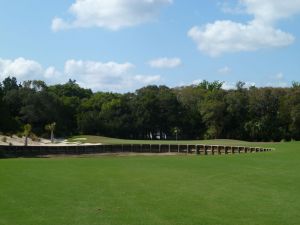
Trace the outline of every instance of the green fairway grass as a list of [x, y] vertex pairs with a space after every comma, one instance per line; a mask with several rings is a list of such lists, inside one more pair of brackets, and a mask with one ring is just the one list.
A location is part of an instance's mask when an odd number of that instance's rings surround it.
[[[276, 147], [276, 151], [250, 154], [211, 156], [179, 156], [111, 156], [79, 158], [60, 158], [4, 159], [0, 160], [0, 225], [176, 225], [300, 225], [300, 141], [290, 143], [267, 144], [271, 147]], [[245, 143], [234, 142], [243, 146]]]
[[235, 145], [252, 146], [261, 146], [268, 145], [271, 143], [259, 143], [242, 141], [234, 140], [223, 139], [213, 140], [178, 140], [180, 141], [172, 140], [171, 141], [165, 140], [129, 140], [112, 138], [99, 136], [83, 135], [79, 136], [75, 136], [68, 139], [69, 142], [93, 143], [112, 144], [198, 144], [219, 145], [230, 145], [237, 146]]

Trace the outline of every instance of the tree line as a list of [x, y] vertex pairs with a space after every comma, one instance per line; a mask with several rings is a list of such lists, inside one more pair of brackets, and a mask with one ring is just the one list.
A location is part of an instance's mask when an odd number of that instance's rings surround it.
[[222, 89], [222, 82], [217, 81], [213, 82], [204, 81], [196, 85], [185, 86], [174, 88], [153, 85], [144, 87], [132, 93], [93, 92], [78, 85], [75, 80], [70, 80], [64, 84], [48, 85], [44, 82], [39, 80], [26, 81], [20, 84], [15, 77], [7, 77], [0, 84], [0, 132], [10, 134], [21, 132], [26, 124], [30, 124], [34, 133], [39, 136], [49, 137], [49, 133], [45, 129], [45, 125], [56, 123], [55, 129], [56, 135], [64, 137], [79, 134], [100, 135], [120, 138], [141, 139], [213, 139], [217, 138], [236, 139], [254, 141], [265, 141], [300, 140], [300, 83], [294, 82], [290, 88], [280, 88], [268, 87], [258, 88], [254, 86], [246, 88], [244, 82], [238, 82], [235, 89], [229, 90]]

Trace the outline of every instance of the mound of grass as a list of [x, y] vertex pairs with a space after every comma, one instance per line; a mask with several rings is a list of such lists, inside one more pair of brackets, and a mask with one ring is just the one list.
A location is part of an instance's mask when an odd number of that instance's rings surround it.
[[154, 225], [197, 225], [201, 224], [210, 225], [251, 225], [293, 225], [300, 224], [300, 162], [300, 142], [281, 143], [276, 146], [276, 151], [254, 154], [211, 156], [153, 156], [115, 157], [109, 156], [94, 158], [63, 158], [41, 159], [14, 159], [0, 160], [0, 225], [31, 225], [35, 224], [44, 225], [62, 224], [67, 225]]
[[270, 143], [260, 143], [250, 142], [235, 140], [227, 140], [222, 139], [212, 140], [188, 140], [180, 141], [182, 140], [177, 141], [173, 140], [172, 141], [160, 140], [133, 140], [119, 139], [106, 137], [98, 136], [83, 135], [81, 136], [75, 136], [68, 139], [69, 142], [93, 143], [112, 144], [198, 144], [219, 145], [230, 145], [235, 146], [239, 145], [246, 146], [260, 146], [265, 145]]

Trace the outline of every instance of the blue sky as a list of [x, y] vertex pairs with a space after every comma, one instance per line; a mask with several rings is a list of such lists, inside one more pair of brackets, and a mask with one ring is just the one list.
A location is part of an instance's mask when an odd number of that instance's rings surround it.
[[65, 83], [69, 78], [76, 79], [79, 84], [97, 91], [115, 91], [120, 92], [131, 91], [149, 84], [164, 84], [172, 87], [196, 83], [204, 79], [225, 81], [224, 88], [230, 88], [239, 80], [259, 86], [289, 86], [294, 79], [299, 81], [300, 35], [300, 0], [255, 0], [225, 1], [213, 0], [207, 1], [191, 0], [187, 1], [179, 0], [56, 0], [49, 1], [31, 0], [22, 1], [11, 0], [1, 0], [0, 31], [0, 80], [9, 75], [17, 77], [19, 81], [30, 79], [40, 79], [50, 83]]

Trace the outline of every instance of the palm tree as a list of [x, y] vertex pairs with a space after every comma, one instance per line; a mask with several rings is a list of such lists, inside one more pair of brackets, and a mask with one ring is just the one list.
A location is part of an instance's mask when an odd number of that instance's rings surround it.
[[33, 127], [29, 124], [25, 124], [27, 125], [24, 125], [24, 129], [25, 141], [24, 145], [27, 146], [28, 144], [28, 138], [31, 132], [32, 128]]
[[56, 125], [56, 123], [54, 122], [50, 124], [47, 124], [45, 127], [46, 130], [51, 132], [51, 143], [54, 143], [54, 132]]
[[176, 138], [176, 142], [178, 139], [178, 135], [181, 131], [178, 127], [174, 127], [173, 130], [173, 134], [175, 134]]

